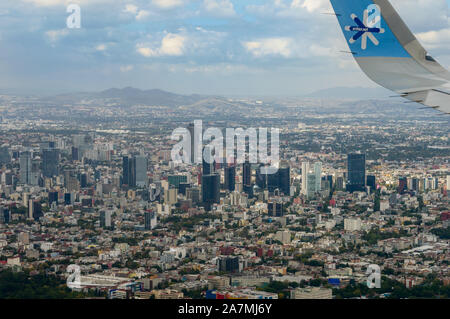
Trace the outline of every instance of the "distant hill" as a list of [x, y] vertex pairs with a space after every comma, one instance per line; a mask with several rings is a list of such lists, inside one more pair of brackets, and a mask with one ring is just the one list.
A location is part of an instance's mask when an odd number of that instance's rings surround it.
[[113, 88], [99, 92], [85, 92], [62, 94], [46, 98], [54, 102], [69, 103], [77, 103], [84, 101], [107, 100], [111, 101], [112, 100], [122, 105], [138, 105], [161, 106], [175, 107], [183, 105], [196, 103], [206, 98], [206, 96], [196, 95], [181, 95], [157, 89], [146, 90], [142, 90], [130, 87], [120, 89], [118, 88]]
[[317, 91], [304, 96], [310, 98], [336, 99], [385, 99], [396, 94], [384, 88], [374, 88], [352, 87], [336, 87]]

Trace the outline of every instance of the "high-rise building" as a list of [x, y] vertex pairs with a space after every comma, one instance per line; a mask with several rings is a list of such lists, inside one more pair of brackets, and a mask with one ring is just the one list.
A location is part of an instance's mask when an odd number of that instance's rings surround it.
[[65, 193], [64, 196], [64, 204], [67, 205], [73, 205], [74, 201], [75, 201], [75, 197], [73, 193]]
[[28, 218], [30, 219], [39, 220], [39, 218], [43, 216], [42, 208], [40, 203], [36, 200], [30, 199], [28, 203]]
[[322, 163], [320, 162], [316, 162], [314, 165], [314, 169], [315, 179], [316, 187], [315, 185], [316, 192], [322, 191], [321, 190], [321, 185]]
[[46, 177], [53, 177], [58, 175], [59, 155], [59, 149], [49, 148], [48, 149], [44, 149], [42, 152], [42, 174]]
[[218, 271], [221, 272], [228, 272], [235, 273], [240, 271], [240, 261], [238, 256], [234, 257], [230, 256], [223, 256], [219, 258], [218, 257], [217, 263]]
[[175, 205], [178, 201], [178, 189], [173, 187], [170, 188], [165, 190], [164, 193], [164, 200], [165, 204], [170, 205]]
[[214, 156], [210, 147], [206, 146], [204, 149], [203, 155], [202, 168], [202, 175], [211, 175], [215, 173], [215, 163]]
[[68, 192], [78, 191], [80, 187], [80, 184], [76, 175], [76, 174], [75, 170], [71, 169], [68, 169], [64, 171], [64, 186]]
[[136, 157], [131, 157], [129, 160], [129, 187], [136, 187]]
[[0, 147], [0, 166], [4, 164], [9, 164], [11, 160], [10, 153], [9, 154], [9, 149], [6, 147]]
[[180, 184], [184, 183], [184, 184], [188, 183], [188, 176], [186, 175], [172, 175], [168, 176], [168, 182], [170, 186], [174, 186], [175, 188], [179, 188], [180, 186]]
[[124, 156], [122, 160], [122, 185], [126, 185], [131, 188], [136, 187], [136, 157], [132, 157]]
[[347, 191], [350, 192], [360, 191], [363, 192], [365, 191], [366, 181], [366, 173], [365, 162], [366, 164], [365, 154], [348, 154], [348, 160], [347, 167], [348, 171], [347, 182]]
[[307, 177], [309, 173], [309, 162], [302, 162], [302, 185], [301, 192], [303, 195], [307, 195]]
[[48, 197], [49, 205], [51, 206], [53, 202], [58, 203], [58, 192], [54, 191], [52, 191], [48, 193]]
[[42, 164], [43, 170], [42, 172], [44, 177], [46, 177], [50, 178], [58, 175], [59, 174], [58, 170], [59, 160], [59, 149], [49, 148], [48, 149], [44, 149], [42, 152]]
[[87, 174], [85, 173], [81, 173], [79, 177], [80, 187], [82, 188], [86, 188], [88, 185], [87, 178]]
[[29, 176], [29, 184], [32, 185], [41, 185], [40, 181], [41, 181], [40, 162], [36, 160], [32, 160], [31, 171], [31, 172]]
[[345, 219], [344, 220], [344, 230], [353, 232], [354, 231], [360, 231], [361, 229], [361, 224], [362, 226], [361, 219], [359, 218], [347, 218]]
[[333, 180], [333, 176], [331, 175], [327, 175], [326, 179], [328, 183], [328, 187], [331, 191], [333, 189], [334, 185]]
[[339, 190], [344, 190], [344, 178], [343, 176], [339, 176], [337, 177], [336, 178], [336, 189]]
[[251, 184], [251, 163], [247, 162], [249, 161], [247, 159], [243, 164], [243, 185], [246, 186], [250, 186]]
[[212, 205], [216, 203], [220, 203], [220, 176], [217, 174], [210, 175], [202, 175], [202, 201], [206, 209], [210, 210]]
[[23, 184], [30, 184], [31, 180], [32, 164], [32, 160], [31, 153], [27, 151], [22, 153], [21, 152], [19, 161], [20, 163], [20, 182]]
[[200, 203], [200, 192], [199, 188], [195, 187], [191, 188], [186, 189], [186, 198], [196, 204]]
[[100, 213], [100, 227], [105, 228], [111, 228], [112, 226], [112, 211], [110, 210], [102, 210]]
[[268, 190], [269, 192], [273, 192], [277, 189], [282, 192], [286, 195], [290, 195], [290, 168], [288, 163], [282, 162], [276, 173], [264, 172], [264, 166], [262, 165], [257, 169], [256, 174], [256, 183], [260, 188]]
[[73, 161], [78, 161], [79, 159], [79, 152], [78, 148], [77, 148], [73, 146], [71, 149], [72, 162]]
[[225, 180], [225, 189], [230, 191], [234, 191], [235, 189], [236, 171], [236, 167], [233, 165], [227, 165], [224, 170]]
[[306, 175], [306, 182], [307, 180], [306, 189], [306, 196], [309, 198], [315, 197], [317, 184], [316, 181], [316, 174], [312, 173], [310, 173]]
[[178, 186], [179, 192], [179, 193], [183, 195], [187, 195], [187, 189], [191, 187], [191, 184], [189, 183], [179, 183], [179, 188]]
[[282, 162], [277, 172], [279, 181], [278, 183], [278, 187], [280, 191], [284, 193], [284, 195], [290, 196], [290, 168], [289, 163], [285, 162]]
[[376, 177], [373, 175], [368, 175], [367, 178], [367, 186], [370, 187], [371, 191], [375, 191], [376, 189]]
[[281, 202], [277, 202], [273, 201], [275, 202], [268, 202], [268, 216], [273, 217], [282, 217], [283, 215], [283, 205]]
[[136, 186], [139, 187], [146, 187], [148, 182], [147, 173], [148, 162], [147, 157], [143, 156], [144, 155], [140, 155], [135, 157], [135, 165], [136, 174], [135, 172], [136, 180]]
[[7, 224], [11, 221], [11, 214], [10, 210], [6, 207], [0, 206], [0, 223]]
[[399, 181], [398, 192], [400, 194], [404, 194], [407, 189], [408, 181], [406, 177], [401, 177], [400, 179], [399, 177]]
[[418, 192], [420, 190], [420, 186], [419, 179], [416, 177], [415, 177], [411, 179], [411, 189], [416, 192]]
[[188, 130], [190, 134], [190, 158], [191, 164], [195, 164], [195, 127], [194, 123], [190, 123], [188, 127]]
[[91, 145], [93, 141], [91, 136], [89, 135], [85, 135], [81, 134], [79, 135], [74, 135], [73, 138], [73, 145], [76, 150], [76, 154], [75, 155], [72, 151], [72, 159], [75, 160], [81, 160], [87, 151], [91, 149], [92, 147]]
[[144, 225], [145, 230], [150, 230], [154, 229], [157, 225], [157, 216], [155, 212], [145, 212], [144, 215], [144, 219], [145, 227]]
[[129, 158], [128, 156], [124, 156], [122, 159], [122, 185], [129, 185]]

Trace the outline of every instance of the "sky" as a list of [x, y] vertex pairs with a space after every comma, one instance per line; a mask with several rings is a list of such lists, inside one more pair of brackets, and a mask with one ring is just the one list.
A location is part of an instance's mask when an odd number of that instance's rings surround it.
[[[335, 16], [322, 14], [333, 11], [328, 0], [1, 0], [0, 5], [0, 90], [13, 90], [25, 93], [51, 94], [80, 91], [97, 91], [115, 87], [131, 86], [143, 89], [157, 88], [183, 94], [192, 94], [298, 96], [318, 90], [335, 87], [377, 87], [358, 68], [351, 55], [340, 51], [349, 51]], [[390, 0], [393, 5], [430, 54], [446, 67], [450, 67], [450, 27], [448, 21], [448, 0]], [[81, 29], [67, 29], [67, 6], [72, 3], [79, 4], [81, 11]]]

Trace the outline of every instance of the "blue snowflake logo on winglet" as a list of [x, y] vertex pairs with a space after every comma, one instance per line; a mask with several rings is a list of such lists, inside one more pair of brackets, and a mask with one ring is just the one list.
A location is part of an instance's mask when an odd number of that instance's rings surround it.
[[367, 39], [369, 38], [373, 44], [377, 46], [379, 45], [379, 41], [373, 34], [381, 34], [385, 32], [385, 29], [381, 28], [381, 18], [380, 9], [378, 5], [370, 5], [367, 10], [364, 11], [363, 23], [355, 13], [351, 15], [352, 20], [356, 23], [356, 26], [346, 26], [344, 30], [351, 32], [356, 32], [349, 40], [350, 44], [354, 44], [358, 40], [361, 38], [361, 46], [362, 50], [366, 50], [367, 46]]

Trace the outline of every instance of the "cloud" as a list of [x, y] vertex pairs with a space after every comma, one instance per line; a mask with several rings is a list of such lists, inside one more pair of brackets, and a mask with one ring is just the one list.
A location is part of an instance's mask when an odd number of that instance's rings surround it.
[[336, 56], [336, 51], [332, 48], [328, 47], [324, 47], [320, 45], [316, 44], [312, 44], [309, 49], [310, 49], [310, 53], [314, 56], [328, 57], [332, 57]]
[[274, 55], [282, 56], [286, 58], [292, 56], [292, 51], [290, 47], [292, 42], [291, 38], [266, 38], [264, 39], [260, 39], [255, 41], [243, 42], [244, 48], [254, 56], [259, 57]]
[[127, 4], [124, 10], [124, 12], [128, 13], [137, 14], [138, 12], [138, 7], [136, 5], [132, 4]]
[[124, 65], [126, 66], [121, 66], [120, 69], [121, 72], [124, 73], [132, 71], [134, 68], [134, 66], [132, 65]]
[[168, 33], [162, 40], [159, 48], [153, 49], [142, 44], [138, 44], [137, 48], [137, 52], [143, 56], [146, 57], [174, 56], [180, 56], [184, 54], [185, 48], [186, 37], [179, 34]]
[[446, 28], [449, 26], [448, 21], [448, 3], [444, 0], [418, 0], [414, 1], [408, 0], [391, 0], [390, 2], [398, 12], [407, 25], [411, 27], [413, 32], [424, 32], [433, 30]]
[[136, 20], [139, 21], [145, 20], [147, 18], [151, 15], [150, 11], [146, 10], [140, 10], [136, 5], [132, 4], [127, 4], [123, 12], [128, 13], [134, 15]]
[[232, 17], [236, 15], [236, 14], [233, 3], [229, 0], [204, 0], [204, 6], [206, 11], [213, 14], [217, 16], [230, 17]]
[[107, 48], [108, 47], [104, 44], [99, 44], [96, 48], [97, 51], [105, 51]]
[[293, 0], [291, 4], [291, 8], [303, 8], [307, 10], [309, 12], [314, 12], [319, 10], [320, 9], [328, 8], [329, 6], [329, 0]]
[[[66, 90], [111, 86], [153, 86], [157, 83], [165, 88], [189, 92], [229, 92], [276, 93], [295, 92], [299, 87], [328, 86], [337, 86], [342, 81], [350, 83], [365, 79], [351, 55], [340, 53], [348, 50], [348, 45], [335, 17], [319, 13], [331, 12], [329, 0], [97, 0], [0, 0], [0, 27], [2, 47], [0, 51], [1, 85], [22, 87], [26, 85], [41, 90]], [[440, 62], [450, 64], [450, 31], [445, 0], [390, 0], [424, 47]], [[66, 30], [66, 7], [69, 3], [79, 3], [82, 10], [82, 30]], [[144, 66], [149, 64], [158, 66], [151, 76]], [[41, 79], [44, 72], [49, 74], [45, 83]], [[261, 77], [251, 70], [256, 70], [268, 76]]]
[[51, 6], [60, 5], [64, 5], [68, 2], [65, 0], [23, 0], [24, 2], [33, 4], [37, 6]]
[[163, 9], [170, 9], [176, 7], [181, 6], [184, 4], [183, 0], [153, 0], [152, 3], [157, 7]]
[[62, 38], [68, 35], [69, 31], [68, 29], [62, 29], [58, 30], [50, 30], [46, 32], [45, 33], [45, 34], [50, 42], [54, 43], [58, 41]]
[[89, 5], [102, 3], [105, 4], [112, 2], [109, 0], [19, 0], [19, 2], [21, 1], [25, 3], [29, 3], [39, 7], [61, 6], [66, 6], [70, 4]]
[[140, 10], [138, 14], [136, 16], [136, 20], [141, 21], [141, 20], [145, 20], [146, 18], [150, 16], [150, 12], [146, 10]]
[[450, 42], [450, 28], [446, 28], [448, 29], [444, 29], [435, 31], [430, 31], [417, 34], [417, 37], [423, 44], [425, 46], [428, 48], [433, 49], [449, 48]]

